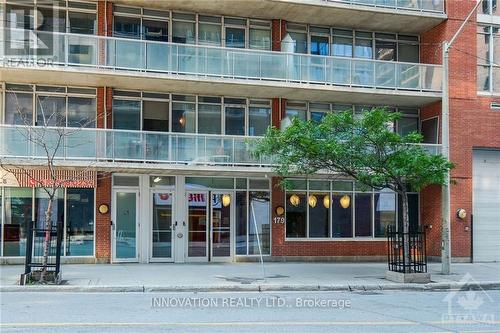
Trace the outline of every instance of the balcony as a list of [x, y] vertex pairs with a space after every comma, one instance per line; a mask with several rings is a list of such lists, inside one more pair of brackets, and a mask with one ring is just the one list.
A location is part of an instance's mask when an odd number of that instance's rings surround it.
[[[170, 133], [103, 129], [53, 128], [0, 125], [0, 156], [6, 164], [15, 160], [17, 164], [22, 159], [28, 164], [43, 163], [46, 158], [46, 153], [42, 146], [35, 143], [43, 140], [49, 153], [55, 155], [58, 164], [72, 166], [93, 166], [107, 168], [138, 168], [139, 163], [142, 169], [159, 167], [164, 169], [166, 164], [173, 168], [189, 170], [200, 168], [210, 169], [218, 166], [223, 170], [230, 166], [242, 171], [253, 167], [253, 171], [269, 172], [272, 165], [271, 159], [257, 158], [251, 155], [248, 146], [255, 142], [255, 137]], [[421, 144], [430, 154], [441, 154], [441, 145], [430, 144]]]
[[43, 162], [47, 157], [42, 145], [35, 143], [43, 141], [47, 148], [49, 153], [55, 155], [57, 162], [64, 165], [72, 162], [81, 165], [95, 165], [101, 163], [109, 167], [127, 163], [132, 168], [137, 162], [146, 165], [158, 164], [181, 165], [188, 169], [199, 167], [229, 166], [236, 167], [270, 167], [270, 160], [253, 157], [247, 147], [255, 141], [255, 137], [189, 134], [121, 130], [41, 127], [35, 127], [0, 125], [0, 157], [6, 160], [31, 160]]
[[167, 10], [175, 10], [217, 15], [252, 17], [266, 19], [274, 19], [279, 18], [290, 22], [350, 28], [361, 30], [383, 31], [416, 34], [424, 32], [438, 25], [446, 19], [444, 11], [444, 0], [253, 0], [239, 1], [235, 7], [230, 0], [190, 1], [176, 1], [120, 0], [114, 0], [113, 3], [150, 8], [157, 8]]
[[[23, 47], [6, 49], [2, 56], [5, 81], [11, 80], [19, 82], [21, 70], [29, 71], [29, 79], [46, 84], [86, 84], [94, 86], [110, 86], [127, 89], [147, 89], [186, 93], [208, 93], [222, 95], [239, 84], [249, 97], [270, 98], [280, 96], [287, 98], [301, 98], [299, 88], [303, 88], [304, 99], [322, 101], [352, 102], [353, 97], [361, 103], [380, 103], [380, 98], [384, 98], [384, 104], [401, 105], [407, 100], [408, 106], [417, 106], [436, 101], [440, 99], [442, 68], [438, 65], [382, 61], [264, 51], [203, 46], [97, 36], [37, 32], [36, 37], [51, 48], [38, 53]], [[6, 30], [5, 35], [5, 45], [29, 45], [29, 34], [24, 30]], [[38, 76], [34, 69], [41, 71]], [[74, 74], [87, 74], [79, 77]]]

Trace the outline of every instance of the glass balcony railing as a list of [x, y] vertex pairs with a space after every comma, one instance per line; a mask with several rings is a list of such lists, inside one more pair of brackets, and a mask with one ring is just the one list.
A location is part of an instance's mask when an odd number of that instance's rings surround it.
[[[151, 162], [171, 164], [213, 166], [217, 165], [228, 166], [239, 166], [268, 167], [272, 165], [271, 159], [265, 158], [257, 158], [252, 155], [249, 147], [257, 141], [255, 137], [170, 133], [100, 129], [56, 128], [0, 125], [0, 157], [7, 158], [46, 159], [47, 153], [55, 155], [56, 159], [65, 161], [104, 162]], [[420, 145], [431, 154], [441, 154], [441, 145], [432, 144]], [[43, 142], [43, 146], [38, 143]]]
[[269, 159], [253, 157], [248, 147], [257, 139], [254, 137], [190, 134], [101, 129], [55, 128], [0, 125], [0, 157], [11, 158], [43, 159], [47, 157], [45, 147], [50, 154], [54, 154], [58, 160], [97, 162], [101, 161], [114, 162], [151, 162], [188, 165], [210, 165], [253, 166], [257, 167], [270, 165]]
[[424, 12], [429, 12], [444, 13], [444, 0], [326, 0], [332, 2], [339, 2], [346, 3], [354, 5], [361, 5], [373, 7], [377, 7], [397, 9], [417, 11]]
[[[440, 65], [395, 62], [277, 52], [191, 45], [97, 36], [38, 32], [29, 34], [26, 30], [8, 30], [4, 33], [5, 42], [2, 57], [4, 66], [23, 66], [24, 64], [57, 69], [61, 67], [87, 67], [120, 71], [124, 70], [175, 75], [187, 75], [206, 78], [234, 79], [356, 87], [379, 88], [394, 90], [441, 92], [442, 69]], [[44, 43], [46, 48], [33, 50], [27, 41], [33, 38]]]

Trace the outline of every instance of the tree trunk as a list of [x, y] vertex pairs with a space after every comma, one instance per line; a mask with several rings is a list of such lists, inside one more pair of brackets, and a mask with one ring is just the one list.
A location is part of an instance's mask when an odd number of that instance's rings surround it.
[[47, 268], [50, 245], [52, 223], [51, 219], [52, 215], [53, 197], [49, 196], [48, 204], [47, 208], [45, 212], [45, 235], [43, 245], [43, 254], [42, 269], [40, 277], [40, 282], [44, 282], [46, 273], [47, 273]]
[[410, 260], [410, 249], [409, 226], [409, 220], [408, 199], [407, 192], [403, 191], [401, 194], [402, 199], [403, 229], [403, 238], [404, 250], [403, 257], [405, 270], [404, 273], [411, 273]]

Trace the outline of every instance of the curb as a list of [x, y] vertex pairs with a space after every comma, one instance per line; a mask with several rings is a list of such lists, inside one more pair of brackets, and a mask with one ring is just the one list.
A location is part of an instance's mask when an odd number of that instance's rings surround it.
[[16, 285], [6, 286], [0, 286], [0, 292], [81, 292], [126, 293], [130, 292], [141, 293], [166, 292], [247, 292], [298, 291], [302, 292], [315, 291], [362, 292], [369, 291], [448, 291], [464, 289], [479, 290], [500, 290], [500, 281], [487, 281], [475, 283], [447, 282], [442, 282], [422, 284], [378, 284], [356, 285], [339, 284], [323, 285], [308, 284], [286, 285], [259, 284], [237, 285], [209, 285], [205, 286], [201, 285], [161, 286], [146, 286], [142, 285], [128, 286], [108, 286], [88, 285], [84, 286], [70, 285], [63, 285], [57, 286], [53, 285], [41, 286], [34, 285], [28, 286], [20, 286]]

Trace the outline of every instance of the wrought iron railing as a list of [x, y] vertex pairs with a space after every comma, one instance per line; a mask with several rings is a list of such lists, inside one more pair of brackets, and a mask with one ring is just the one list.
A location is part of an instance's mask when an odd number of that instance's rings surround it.
[[[422, 228], [413, 229], [406, 233], [399, 231], [393, 226], [388, 226], [387, 231], [388, 261], [388, 269], [391, 271], [405, 273], [427, 273], [426, 241], [425, 232]], [[405, 250], [408, 246], [409, 250], [409, 257], [405, 260]]]
[[[47, 274], [52, 274], [53, 281], [57, 282], [59, 280], [60, 272], [63, 228], [63, 224], [60, 222], [48, 229], [44, 225], [40, 226], [35, 226], [36, 221], [31, 221], [28, 225], [25, 260], [25, 275], [36, 273], [39, 273], [45, 266]], [[44, 262], [44, 258], [45, 244], [48, 243], [48, 256], [46, 265]]]

